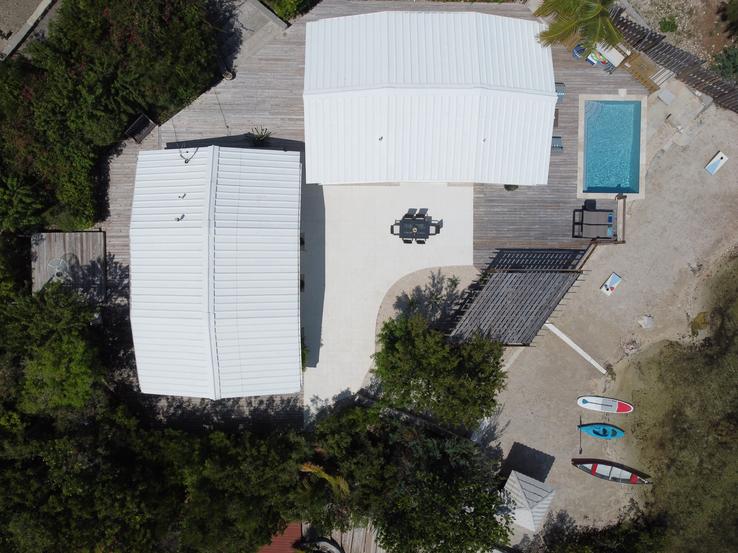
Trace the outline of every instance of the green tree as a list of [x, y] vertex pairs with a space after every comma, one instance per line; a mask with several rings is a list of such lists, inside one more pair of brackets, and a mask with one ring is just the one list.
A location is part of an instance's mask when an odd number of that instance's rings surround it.
[[471, 427], [494, 412], [496, 405], [496, 396], [504, 386], [505, 376], [501, 366], [502, 346], [498, 343], [492, 342], [478, 336], [463, 342], [450, 342], [441, 331], [431, 328], [428, 321], [420, 315], [401, 316], [384, 323], [379, 335], [379, 350], [374, 357], [376, 374], [381, 382], [383, 400], [395, 406], [431, 415], [443, 423]]
[[296, 517], [294, 498], [300, 479], [299, 462], [306, 454], [304, 439], [292, 432], [276, 433], [263, 437], [247, 434], [229, 435], [222, 432], [213, 432], [194, 443], [193, 453], [183, 468], [183, 479], [185, 494], [182, 516], [182, 542], [187, 548], [205, 553], [227, 552], [240, 553], [255, 552], [276, 533], [285, 529], [288, 523]]
[[37, 350], [25, 362], [23, 368], [23, 383], [19, 405], [20, 410], [29, 413], [55, 413], [61, 410], [72, 409], [82, 409], [92, 396], [92, 385], [96, 374], [95, 357], [91, 345], [83, 338], [77, 335], [65, 335], [38, 346]]
[[664, 538], [665, 534], [665, 522], [663, 518], [650, 516], [634, 505], [631, 513], [622, 513], [615, 523], [602, 527], [578, 525], [563, 511], [549, 517], [540, 533], [527, 543], [515, 548], [522, 553], [666, 553]]
[[[337, 412], [320, 422], [316, 427], [314, 461], [332, 474], [341, 474], [349, 484], [348, 517], [336, 520], [330, 517], [336, 513], [329, 508], [304, 512], [304, 516], [324, 530], [352, 522], [364, 523], [369, 522], [377, 529], [380, 544], [391, 553], [476, 553], [490, 550], [496, 545], [506, 543], [509, 530], [508, 521], [498, 514], [503, 502], [498, 492], [498, 466], [472, 441], [450, 434], [437, 434], [430, 428], [411, 424], [392, 414], [356, 406]], [[346, 517], [346, 512], [340, 508], [338, 515]]]
[[546, 17], [553, 16], [553, 20], [547, 29], [540, 34], [539, 39], [543, 45], [565, 44], [575, 36], [585, 49], [587, 54], [595, 50], [598, 44], [613, 47], [617, 46], [622, 40], [621, 34], [614, 25], [610, 17], [609, 10], [614, 4], [616, 0], [545, 0], [533, 14], [538, 17]]
[[39, 225], [41, 221], [40, 210], [44, 205], [38, 196], [38, 192], [26, 183], [13, 176], [0, 177], [0, 231], [10, 232], [30, 230]]
[[216, 29], [211, 23], [207, 0], [141, 0], [134, 2], [110, 2], [106, 0], [64, 0], [54, 18], [47, 36], [43, 41], [34, 41], [27, 50], [28, 56], [5, 60], [0, 68], [0, 153], [12, 175], [34, 184], [40, 196], [47, 201], [52, 224], [76, 228], [89, 226], [96, 215], [97, 164], [122, 137], [123, 131], [136, 115], [143, 111], [156, 120], [164, 120], [189, 103], [212, 83], [218, 71]]

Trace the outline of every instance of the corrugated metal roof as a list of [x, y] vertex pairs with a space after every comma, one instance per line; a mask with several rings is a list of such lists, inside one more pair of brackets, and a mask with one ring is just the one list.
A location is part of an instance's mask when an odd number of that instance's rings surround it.
[[315, 21], [307, 24], [305, 81], [304, 91], [307, 181], [322, 184], [376, 182], [477, 182], [527, 185], [546, 184], [556, 98], [551, 51], [537, 43], [536, 36], [543, 28], [538, 22], [476, 13], [383, 12]]
[[216, 398], [293, 393], [300, 390], [299, 238], [301, 165], [299, 152], [213, 147], [190, 150], [145, 151], [139, 154], [131, 220], [131, 321], [141, 390], [146, 393]]

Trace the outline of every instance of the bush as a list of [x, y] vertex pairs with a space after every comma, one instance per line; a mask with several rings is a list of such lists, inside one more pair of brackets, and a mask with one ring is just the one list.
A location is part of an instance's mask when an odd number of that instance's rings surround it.
[[[376, 528], [380, 545], [390, 553], [475, 553], [492, 550], [496, 546], [506, 543], [509, 535], [508, 520], [499, 514], [504, 502], [498, 491], [498, 465], [470, 440], [450, 434], [439, 435], [425, 426], [411, 424], [390, 413], [383, 415], [377, 410], [360, 407], [352, 407], [329, 417], [317, 425], [314, 464], [324, 467], [328, 473], [345, 478], [349, 485], [349, 499], [345, 502], [332, 500], [335, 496], [324, 481], [316, 481], [326, 492], [322, 503], [329, 506], [316, 513], [324, 531], [341, 524], [368, 521]], [[349, 517], [337, 521], [326, 514], [347, 515], [347, 505]], [[307, 512], [306, 518], [312, 522], [316, 519]]]
[[37, 192], [26, 182], [12, 176], [4, 177], [0, 176], [0, 231], [9, 232], [32, 229], [38, 227], [41, 221], [41, 215], [40, 211], [43, 206], [41, 199], [37, 196]]
[[145, 112], [157, 120], [164, 120], [189, 103], [213, 82], [218, 70], [215, 27], [208, 22], [205, 0], [142, 0], [135, 2], [110, 2], [106, 0], [65, 0], [53, 21], [47, 38], [33, 43], [28, 48], [28, 58], [20, 57], [4, 61], [0, 67], [0, 154], [10, 175], [35, 185], [38, 197], [46, 199], [48, 208], [55, 200], [62, 208], [56, 210], [57, 218], [78, 227], [90, 226], [95, 217], [96, 162], [105, 149], [120, 140], [126, 127], [138, 113]]
[[375, 355], [375, 371], [381, 382], [383, 400], [395, 406], [431, 415], [441, 422], [451, 425], [475, 426], [482, 418], [492, 415], [496, 408], [496, 395], [504, 387], [505, 376], [501, 366], [502, 346], [477, 336], [465, 342], [457, 343], [448, 341], [443, 333], [430, 327], [428, 321], [420, 315], [402, 316], [384, 323], [379, 335], [380, 349]]
[[738, 80], [738, 45], [731, 45], [726, 47], [714, 57], [713, 69], [723, 77], [727, 79], [735, 81]]
[[677, 26], [676, 20], [674, 16], [663, 18], [659, 21], [659, 27], [660, 31], [665, 33], [670, 32], [676, 32], [678, 27]]
[[266, 0], [266, 2], [276, 15], [285, 21], [289, 21], [302, 14], [307, 12], [319, 2], [319, 0]]

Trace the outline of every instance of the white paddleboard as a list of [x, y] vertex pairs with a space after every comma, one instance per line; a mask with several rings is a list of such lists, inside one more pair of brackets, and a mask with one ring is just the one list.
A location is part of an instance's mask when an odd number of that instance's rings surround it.
[[580, 396], [577, 400], [577, 404], [581, 407], [587, 409], [600, 412], [613, 413], [631, 413], [635, 408], [629, 403], [614, 398], [610, 398], [599, 396]]

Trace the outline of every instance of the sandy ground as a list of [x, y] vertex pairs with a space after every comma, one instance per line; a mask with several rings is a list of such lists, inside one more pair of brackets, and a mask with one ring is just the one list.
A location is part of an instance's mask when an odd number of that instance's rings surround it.
[[8, 33], [16, 32], [26, 21], [35, 9], [39, 2], [38, 0], [0, 0], [0, 50], [4, 47], [10, 35]]
[[673, 44], [705, 59], [709, 59], [731, 41], [728, 36], [724, 33], [725, 25], [720, 19], [718, 9], [723, 0], [630, 0], [630, 3], [655, 31], [660, 32], [659, 23], [665, 19], [673, 19], [677, 26], [677, 30], [673, 32], [666, 32], [667, 40]]
[[[602, 364], [615, 366], [616, 378], [627, 379], [627, 355], [663, 339], [691, 340], [689, 322], [705, 307], [705, 282], [722, 256], [732, 249], [738, 240], [738, 140], [738, 114], [711, 107], [681, 130], [658, 129], [669, 110], [680, 110], [675, 104], [665, 111], [658, 98], [649, 98], [649, 130], [667, 149], [650, 144], [653, 160], [648, 168], [645, 200], [629, 201], [625, 245], [600, 246], [586, 265], [586, 272], [552, 317], [552, 322]], [[516, 447], [557, 491], [551, 511], [564, 510], [581, 523], [602, 524], [612, 521], [631, 498], [637, 498], [640, 490], [595, 479], [570, 466], [570, 459], [579, 455], [579, 434], [576, 427], [581, 414], [584, 423], [607, 419], [579, 409], [574, 402], [579, 395], [607, 393], [615, 388], [615, 382], [599, 373], [552, 334], [544, 330], [531, 347], [521, 351], [508, 369], [508, 386], [500, 399], [505, 405], [500, 419], [502, 447], [506, 454]], [[608, 444], [583, 437], [583, 456], [603, 457], [627, 463], [637, 463], [637, 451], [625, 442]], [[704, 166], [719, 148], [731, 158], [715, 177], [705, 173]], [[624, 278], [614, 295], [608, 298], [598, 289], [613, 270]], [[655, 325], [649, 330], [641, 328], [637, 321], [644, 314], [652, 315]], [[694, 106], [685, 104], [687, 111]]]

